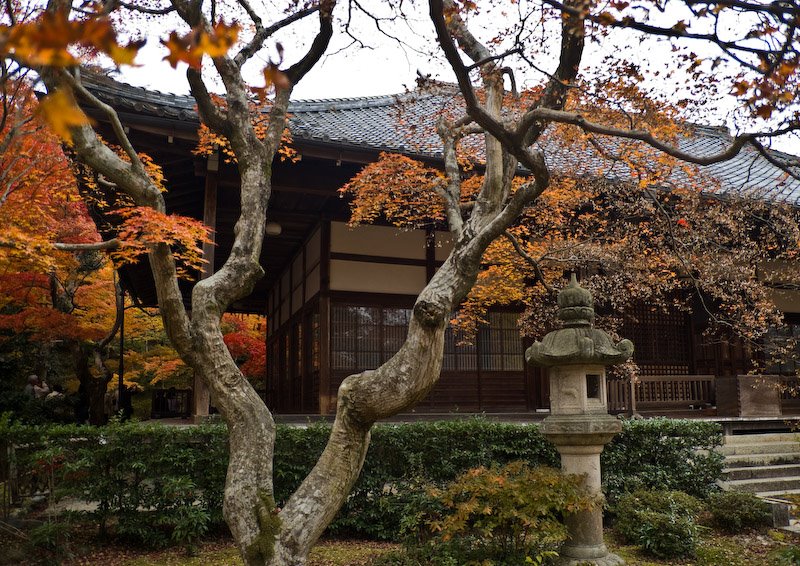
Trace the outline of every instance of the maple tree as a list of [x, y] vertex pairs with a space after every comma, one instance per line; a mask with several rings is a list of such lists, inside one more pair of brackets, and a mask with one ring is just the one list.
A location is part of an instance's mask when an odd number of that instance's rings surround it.
[[39, 360], [28, 360], [28, 372], [36, 371], [46, 378], [46, 360], [54, 355], [71, 360], [72, 369], [80, 384], [83, 404], [91, 422], [98, 424], [104, 421], [104, 396], [113, 371], [105, 365], [109, 354], [108, 347], [117, 330], [121, 313], [110, 264], [95, 250], [71, 251], [71, 246], [93, 245], [101, 239], [78, 193], [74, 175], [58, 138], [46, 130], [37, 115], [37, 106], [28, 82], [15, 76], [4, 85], [17, 96], [5, 98], [8, 119], [3, 131], [6, 148], [0, 155], [0, 174], [6, 182], [0, 212], [0, 222], [4, 227], [3, 244], [0, 248], [0, 330], [25, 336], [40, 349]]
[[[555, 298], [567, 272], [581, 273], [582, 285], [592, 291], [598, 314], [596, 323], [607, 330], [618, 331], [637, 305], [646, 304], [650, 310], [667, 312], [671, 310], [695, 311], [708, 320], [707, 341], [742, 339], [754, 353], [764, 353], [764, 337], [784, 318], [772, 299], [775, 282], [788, 289], [786, 282], [763, 276], [765, 268], [796, 260], [800, 244], [800, 219], [795, 207], [762, 199], [716, 198], [712, 192], [718, 182], [697, 172], [686, 178], [687, 186], [642, 190], [637, 183], [555, 176], [548, 191], [524, 211], [513, 225], [487, 248], [477, 280], [451, 323], [461, 330], [462, 339], [471, 340], [481, 324], [486, 324], [488, 308], [508, 305], [525, 308], [520, 324], [523, 335], [539, 339], [551, 330], [557, 309]], [[351, 195], [351, 224], [385, 221], [402, 228], [440, 228], [445, 220], [444, 203], [436, 193], [444, 178], [441, 172], [423, 163], [395, 154], [383, 154], [377, 162], [367, 165], [341, 192]], [[462, 205], [471, 205], [472, 190], [465, 190]], [[473, 171], [469, 184], [474, 186], [483, 177]], [[772, 348], [768, 355], [780, 357], [788, 352]], [[712, 191], [705, 195], [695, 184], [700, 183]]]
[[[559, 190], [569, 193], [580, 188], [557, 182], [538, 143], [557, 123], [600, 149], [608, 138], [641, 143], [628, 149], [632, 161], [647, 146], [658, 155], [701, 165], [730, 159], [749, 143], [772, 161], [779, 161], [763, 144], [797, 126], [796, 102], [785, 94], [797, 86], [797, 8], [790, 3], [763, 4], [746, 0], [712, 2], [703, 0], [612, 2], [604, 5], [574, 0], [486, 2], [431, 0], [427, 3], [438, 46], [456, 76], [462, 103], [439, 116], [437, 132], [441, 138], [444, 171], [428, 180], [443, 202], [441, 213], [454, 238], [452, 251], [416, 300], [406, 341], [394, 357], [378, 368], [348, 377], [341, 385], [330, 439], [316, 466], [280, 510], [276, 509], [272, 489], [272, 458], [275, 435], [274, 419], [235, 362], [224, 340], [221, 317], [232, 302], [247, 295], [263, 272], [258, 262], [264, 235], [272, 161], [281, 149], [292, 89], [324, 54], [334, 30], [334, 0], [287, 4], [286, 11], [261, 10], [242, 0], [229, 6], [247, 26], [232, 26], [218, 16], [217, 4], [185, 0], [148, 4], [100, 3], [74, 10], [65, 0], [50, 0], [45, 14], [23, 23], [10, 14], [0, 39], [0, 50], [7, 57], [37, 69], [48, 92], [42, 111], [53, 129], [69, 141], [77, 158], [97, 174], [98, 183], [124, 195], [145, 219], [167, 212], [157, 178], [130, 142], [116, 113], [84, 88], [70, 48], [77, 45], [122, 64], [129, 62], [137, 42], [120, 43], [108, 13], [117, 9], [176, 16], [185, 23], [164, 41], [171, 63], [188, 63], [187, 79], [203, 125], [224, 143], [240, 172], [241, 210], [231, 254], [216, 273], [194, 284], [189, 312], [177, 284], [176, 247], [166, 233], [142, 240], [154, 276], [165, 329], [182, 360], [206, 382], [230, 432], [230, 465], [224, 497], [224, 514], [246, 564], [300, 564], [346, 498], [360, 471], [373, 423], [412, 406], [434, 386], [441, 368], [445, 329], [451, 312], [464, 300], [480, 275], [483, 255], [540, 198]], [[677, 50], [672, 59], [687, 78], [687, 100], [708, 100], [710, 90], [734, 91], [748, 117], [773, 120], [774, 128], [737, 135], [728, 147], [713, 155], [697, 155], [676, 145], [676, 127], [650, 128], [652, 114], [638, 104], [632, 88], [642, 71], [621, 52], [598, 64], [584, 61], [585, 42], [610, 43], [617, 30], [663, 39]], [[317, 19], [317, 29], [291, 65], [283, 61], [284, 49], [263, 68], [266, 126], [259, 131], [253, 121], [251, 90], [242, 76], [242, 68], [280, 31], [308, 18]], [[97, 136], [85, 115], [72, 102], [97, 108], [114, 130], [119, 152]], [[536, 82], [521, 89], [519, 103], [510, 108], [504, 81], [515, 76], [512, 64], [539, 73]], [[480, 39], [470, 31], [470, 19], [493, 9], [499, 14], [490, 24], [503, 26]], [[213, 70], [221, 80], [226, 104], [216, 105], [203, 76]], [[714, 25], [730, 15], [743, 17], [745, 32], [726, 36], [728, 27]], [[694, 54], [684, 43], [698, 42], [716, 49], [719, 55], [707, 60]], [[409, 9], [404, 2], [386, 4], [398, 20]], [[666, 5], [685, 8], [676, 18], [663, 12]], [[480, 168], [483, 176], [465, 175], [465, 164]], [[597, 112], [601, 100], [617, 101]], [[728, 81], [719, 69], [731, 70]], [[345, 2], [353, 11], [361, 4]], [[529, 175], [516, 177], [522, 167]]]
[[223, 339], [231, 354], [237, 362], [242, 373], [255, 385], [259, 382], [263, 383], [266, 375], [266, 342], [264, 338], [264, 330], [266, 326], [265, 317], [256, 315], [241, 315], [225, 314], [223, 318]]
[[[72, 165], [62, 149], [61, 140], [45, 126], [42, 108], [34, 95], [29, 77], [12, 63], [6, 67], [2, 82], [4, 90], [0, 151], [0, 181], [3, 187], [0, 199], [0, 223], [4, 228], [0, 249], [0, 328], [10, 336], [23, 334], [40, 354], [27, 362], [27, 375], [34, 372], [47, 379], [49, 359], [57, 355], [62, 361], [70, 360], [71, 368], [59, 368], [61, 374], [71, 369], [79, 385], [78, 413], [94, 424], [102, 424], [107, 418], [104, 400], [116, 368], [112, 342], [120, 326], [123, 306], [111, 261], [103, 256], [101, 238], [78, 189]], [[131, 261], [144, 252], [148, 239], [175, 243], [190, 242], [181, 256], [187, 269], [196, 268], [201, 260], [196, 242], [205, 239], [206, 231], [202, 224], [190, 219], [168, 219], [149, 209], [139, 209], [119, 200], [114, 203], [115, 212], [121, 220], [111, 254], [116, 265]], [[110, 207], [94, 183], [84, 183], [84, 194], [95, 207]], [[146, 160], [153, 179], [159, 180], [160, 169]]]

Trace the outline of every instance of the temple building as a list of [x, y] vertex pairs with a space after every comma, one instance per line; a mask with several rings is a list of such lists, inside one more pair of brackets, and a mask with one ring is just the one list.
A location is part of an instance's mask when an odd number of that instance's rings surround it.
[[[334, 411], [338, 385], [348, 374], [375, 367], [390, 357], [404, 340], [413, 300], [449, 253], [448, 232], [435, 230], [401, 230], [383, 225], [348, 227], [349, 207], [337, 191], [366, 164], [377, 160], [380, 152], [398, 152], [433, 165], [442, 162], [437, 140], [426, 133], [449, 98], [433, 91], [389, 96], [293, 102], [290, 109], [292, 141], [300, 160], [275, 161], [266, 240], [261, 260], [267, 274], [251, 296], [233, 306], [236, 311], [267, 314], [268, 373], [265, 400], [276, 413], [329, 414]], [[201, 219], [214, 230], [215, 245], [205, 248], [210, 270], [221, 265], [230, 249], [239, 203], [237, 171], [224, 157], [195, 155], [198, 121], [193, 98], [150, 91], [102, 78], [93, 78], [90, 91], [117, 110], [136, 149], [147, 153], [163, 168], [168, 192], [164, 194], [169, 212]], [[549, 408], [548, 382], [541, 369], [525, 366], [523, 354], [526, 345], [517, 328], [518, 313], [513, 310], [494, 310], [472, 345], [462, 345], [448, 330], [441, 381], [415, 411], [439, 413], [533, 413]], [[634, 357], [644, 376], [638, 408], [705, 408], [717, 405], [717, 381], [745, 374], [751, 369], [752, 352], [740, 342], [706, 344], [702, 335], [704, 323], [700, 317], [682, 312], [652, 312], [643, 306], [635, 312], [637, 325], [621, 332], [635, 343]], [[800, 183], [747, 147], [734, 160], [706, 167], [705, 172], [720, 182], [717, 194], [799, 204]], [[146, 262], [122, 271], [123, 286], [144, 304], [156, 305], [155, 290]], [[714, 153], [731, 141], [728, 133], [720, 128], [696, 127], [694, 136], [683, 141], [686, 149]], [[800, 333], [800, 291], [784, 290], [775, 295], [789, 325], [779, 332]], [[568, 169], [587, 157], [563, 155], [554, 149], [554, 168]], [[608, 396], [612, 409], [630, 409], [623, 386]], [[779, 416], [793, 404], [776, 393], [772, 415]], [[779, 372], [794, 376], [795, 365], [786, 365]]]

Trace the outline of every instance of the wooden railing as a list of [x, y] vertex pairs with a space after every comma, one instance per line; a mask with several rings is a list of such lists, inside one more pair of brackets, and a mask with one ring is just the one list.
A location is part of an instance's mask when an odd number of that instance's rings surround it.
[[176, 389], [172, 388], [167, 390], [153, 390], [152, 395], [151, 418], [155, 419], [168, 418], [187, 418], [191, 416], [192, 412], [192, 391], [187, 389]]
[[641, 410], [660, 410], [689, 409], [714, 405], [715, 399], [714, 375], [660, 375], [658, 376], [640, 376], [638, 381], [635, 385], [634, 401], [632, 407], [630, 400], [631, 383], [624, 381], [614, 380], [608, 382], [608, 404], [610, 412], [627, 412]]
[[793, 415], [800, 414], [800, 378], [794, 377], [782, 377], [781, 400], [781, 406], [782, 414], [791, 414]]

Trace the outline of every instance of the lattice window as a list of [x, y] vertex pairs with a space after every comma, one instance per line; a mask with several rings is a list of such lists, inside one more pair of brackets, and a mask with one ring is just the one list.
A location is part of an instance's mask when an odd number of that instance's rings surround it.
[[303, 366], [302, 346], [303, 344], [303, 329], [302, 324], [295, 324], [295, 339], [294, 359], [296, 375], [304, 375]]
[[311, 328], [310, 332], [311, 336], [311, 369], [314, 371], [319, 371], [321, 366], [320, 361], [321, 360], [320, 353], [320, 319], [318, 313], [314, 313], [311, 318]]
[[[374, 368], [386, 361], [399, 350], [406, 338], [412, 309], [334, 305], [332, 311], [331, 357], [333, 370], [359, 371]], [[522, 371], [524, 362], [522, 342], [517, 324], [518, 313], [489, 313], [489, 325], [480, 328], [478, 338], [470, 343], [448, 326], [445, 336], [443, 370], [476, 372], [479, 368], [488, 371]]]
[[791, 323], [775, 328], [770, 328], [764, 341], [767, 363], [766, 372], [770, 374], [795, 375], [800, 367], [800, 324]]
[[518, 313], [500, 312], [491, 312], [489, 316], [489, 325], [481, 329], [481, 333], [479, 337], [479, 342], [481, 369], [488, 371], [523, 371], [523, 353], [522, 342], [517, 323], [519, 317]]
[[691, 347], [687, 313], [679, 311], [664, 312], [659, 309], [651, 310], [644, 305], [635, 307], [631, 317], [627, 318], [621, 330], [621, 335], [631, 340], [634, 344], [634, 359], [639, 366], [643, 375], [686, 375], [690, 373], [691, 361]]
[[382, 329], [383, 335], [382, 362], [386, 361], [398, 351], [406, 339], [411, 315], [411, 309], [395, 308], [384, 308], [382, 311]]
[[481, 327], [478, 332], [478, 336], [467, 342], [449, 326], [446, 332], [443, 371], [477, 371], [479, 368], [484, 371], [522, 371], [524, 362], [523, 348], [518, 326], [519, 313], [491, 312], [489, 316], [489, 324]]
[[477, 347], [474, 342], [474, 337], [471, 341], [467, 341], [463, 335], [448, 325], [445, 336], [443, 367], [443, 371], [468, 371], [473, 372], [477, 370]]
[[332, 368], [336, 370], [358, 371], [377, 367], [387, 360], [399, 350], [405, 340], [411, 313], [411, 309], [335, 305], [332, 310]]

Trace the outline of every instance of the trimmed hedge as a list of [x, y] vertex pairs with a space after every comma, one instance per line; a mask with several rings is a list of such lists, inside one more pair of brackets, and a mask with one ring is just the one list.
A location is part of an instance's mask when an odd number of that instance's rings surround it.
[[714, 526], [728, 533], [737, 534], [745, 530], [762, 528], [772, 526], [772, 508], [768, 503], [751, 493], [731, 491], [714, 493], [708, 498], [707, 506], [711, 516], [711, 521]]
[[0, 445], [8, 441], [15, 446], [14, 459], [20, 483], [28, 493], [51, 490], [50, 498], [59, 499], [66, 497], [97, 503], [96, 510], [80, 513], [95, 523], [101, 536], [111, 527], [116, 535], [152, 548], [177, 543], [190, 546], [214, 525], [222, 523], [222, 494], [227, 463], [227, 432], [224, 426], [168, 427], [156, 424], [112, 423], [103, 428], [81, 425], [28, 426], [0, 426]]
[[623, 494], [639, 490], [678, 490], [703, 499], [717, 489], [716, 481], [721, 476], [723, 465], [723, 455], [713, 450], [722, 443], [722, 431], [719, 423], [681, 419], [653, 418], [626, 421], [621, 434], [617, 435], [606, 448], [601, 456], [604, 478], [604, 491], [608, 499], [613, 502]]
[[[98, 428], [86, 426], [19, 426], [0, 421], [0, 444], [11, 441], [16, 447], [16, 470], [29, 482], [56, 485], [55, 496], [67, 495], [98, 502], [98, 510], [89, 514], [101, 530], [113, 523], [115, 532], [152, 546], [171, 542], [190, 543], [221, 520], [221, 502], [227, 463], [226, 426], [168, 427], [156, 424], [127, 423]], [[505, 424], [479, 419], [375, 426], [362, 474], [330, 530], [335, 533], [382, 539], [395, 539], [409, 495], [404, 486], [443, 485], [469, 469], [520, 460], [530, 465], [559, 466], [557, 451], [540, 435], [537, 425]], [[682, 420], [655, 419], [625, 422], [624, 432], [614, 439], [603, 455], [604, 481], [612, 497], [633, 488], [678, 489], [700, 496], [709, 492], [722, 469], [722, 457], [715, 453], [697, 454], [694, 449], [710, 450], [722, 440], [717, 424]], [[278, 507], [282, 504], [314, 465], [327, 439], [330, 428], [322, 423], [303, 428], [279, 426], [275, 448], [274, 487]]]

